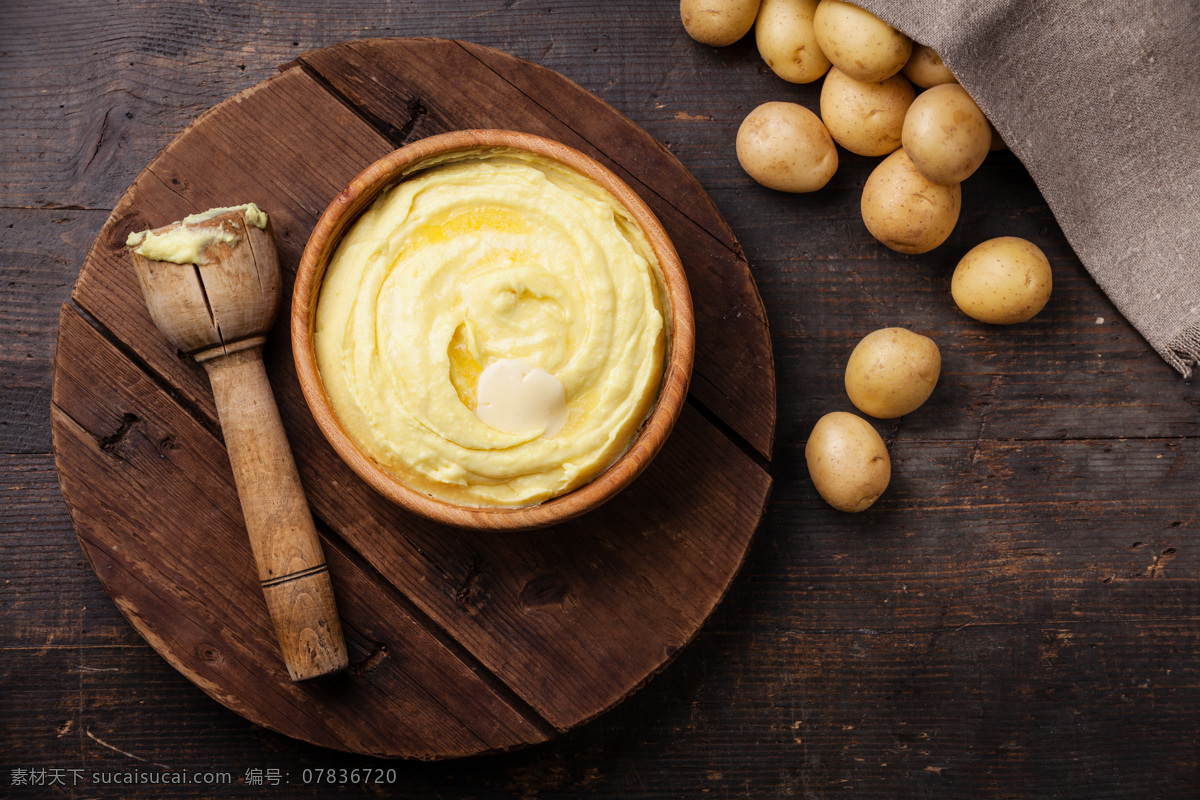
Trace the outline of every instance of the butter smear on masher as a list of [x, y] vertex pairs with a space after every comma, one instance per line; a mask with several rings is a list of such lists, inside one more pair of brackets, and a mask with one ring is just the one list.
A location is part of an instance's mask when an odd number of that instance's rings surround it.
[[209, 245], [219, 242], [236, 247], [241, 237], [227, 225], [198, 225], [220, 215], [235, 211], [243, 211], [246, 222], [264, 230], [268, 221], [267, 215], [252, 202], [244, 205], [214, 208], [185, 217], [182, 221], [159, 232], [145, 230], [128, 234], [126, 246], [148, 259], [173, 263], [203, 265], [205, 261], [204, 251]]

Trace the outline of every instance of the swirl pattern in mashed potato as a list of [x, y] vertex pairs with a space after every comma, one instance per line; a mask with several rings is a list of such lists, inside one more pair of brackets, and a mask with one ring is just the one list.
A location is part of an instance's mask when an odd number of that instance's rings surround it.
[[[419, 170], [379, 197], [344, 236], [326, 272], [316, 310], [314, 338], [317, 361], [328, 397], [344, 428], [379, 465], [415, 488], [445, 501], [468, 506], [525, 506], [566, 493], [597, 476], [627, 449], [657, 400], [668, 344], [662, 275], [652, 249], [639, 226], [610, 194], [592, 180], [552, 160], [514, 151], [484, 151]], [[488, 426], [476, 414], [478, 376], [493, 362], [505, 359], [544, 370], [561, 382], [567, 406], [566, 423], [554, 434], [541, 428], [512, 432]]]

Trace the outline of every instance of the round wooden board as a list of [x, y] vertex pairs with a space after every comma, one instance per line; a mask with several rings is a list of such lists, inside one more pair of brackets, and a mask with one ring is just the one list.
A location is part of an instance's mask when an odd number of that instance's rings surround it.
[[[665, 665], [691, 639], [723, 595], [740, 566], [765, 507], [775, 418], [774, 376], [769, 335], [760, 298], [736, 239], [700, 186], [669, 152], [625, 117], [560, 75], [488, 48], [443, 39], [360, 40], [309, 53], [265, 81], [207, 112], [158, 156], [122, 198], [94, 244], [61, 319], [54, 373], [53, 436], [60, 481], [84, 551], [115, 602], [154, 649], [208, 694], [253, 722], [316, 744], [370, 755], [441, 758], [508, 749], [552, 738], [613, 706]], [[556, 138], [600, 160], [638, 191], [664, 223], [687, 269], [697, 315], [697, 355], [692, 390], [680, 421], [659, 457], [629, 489], [597, 511], [555, 528], [515, 534], [475, 533], [438, 526], [391, 505], [365, 486], [323, 440], [299, 391], [288, 339], [286, 302], [268, 344], [267, 367], [325, 548], [351, 653], [352, 668], [336, 677], [294, 685], [281, 664], [257, 580], [209, 388], [201, 368], [169, 347], [150, 321], [123, 244], [128, 232], [166, 223], [203, 208], [253, 200], [271, 213], [287, 296], [307, 235], [330, 200], [365, 166], [407, 140], [460, 128], [508, 128]]]

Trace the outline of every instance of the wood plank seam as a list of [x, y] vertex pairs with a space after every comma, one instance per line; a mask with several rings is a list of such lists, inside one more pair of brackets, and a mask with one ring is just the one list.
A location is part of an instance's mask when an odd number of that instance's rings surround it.
[[168, 381], [166, 377], [156, 370], [130, 346], [109, 330], [90, 309], [86, 307], [81, 299], [73, 298], [62, 306], [75, 312], [108, 343], [149, 379], [184, 411], [220, 442], [224, 445], [224, 439], [217, 421], [195, 405]]
[[299, 68], [330, 95], [391, 143], [394, 147], [398, 148], [408, 143], [413, 132], [420, 121], [427, 113], [419, 98], [409, 103], [410, 119], [399, 128], [371, 113], [366, 109], [355, 104], [343, 94], [317, 70], [305, 61], [302, 56], [294, 61], [279, 67], [280, 72], [293, 68]]
[[[52, 403], [51, 412], [59, 414], [62, 420], [69, 422], [87, 434], [88, 438], [96, 443], [96, 449], [113, 459], [124, 461], [118, 448], [111, 447], [111, 436], [102, 437], [91, 431], [68, 411], [56, 403]], [[122, 439], [131, 434], [136, 429], [137, 417], [128, 427], [123, 420], [118, 432]], [[241, 518], [217, 509], [222, 519], [228, 520], [231, 525], [236, 527], [242, 524]], [[98, 504], [106, 508], [111, 507], [102, 499], [97, 499]], [[189, 476], [185, 476], [194, 487], [201, 488]]]
[[[447, 717], [456, 721], [481, 744], [481, 752], [495, 752], [497, 748], [488, 746], [487, 740], [473, 729], [468, 721], [456, 714], [436, 695], [432, 693], [402, 667], [394, 667], [398, 672], [409, 676], [412, 690], [442, 710]], [[386, 655], [386, 647], [382, 651], [374, 650], [364, 660], [350, 664], [347, 672], [357, 678], [367, 675], [381, 664]], [[368, 690], [377, 695], [383, 695], [385, 690], [368, 680], [362, 683]], [[362, 632], [355, 631], [360, 637]]]
[[[771, 453], [763, 453], [756, 448], [743, 436], [735, 430], [693, 393], [689, 392], [688, 403], [733, 444], [740, 450], [773, 481], [774, 477], [771, 467]], [[694, 372], [692, 381], [705, 380], [702, 376], [697, 376]], [[714, 386], [713, 391], [718, 391]]]
[[[416, 676], [402, 666], [393, 664], [391, 668], [409, 677], [411, 689], [443, 711], [447, 717], [456, 721], [483, 746], [482, 752], [496, 752], [496, 748], [488, 746], [486, 737], [473, 729], [470, 721], [455, 713], [435, 694], [429, 691]], [[384, 643], [374, 642], [360, 630], [351, 624], [343, 623], [348, 631], [360, 641], [371, 642], [374, 646], [362, 660], [351, 663], [347, 670], [348, 674], [356, 678], [362, 678], [379, 667], [389, 655]], [[385, 691], [368, 680], [362, 683], [371, 692], [379, 694]], [[370, 577], [378, 583], [376, 575]], [[552, 732], [547, 738], [556, 734]], [[321, 526], [318, 520], [318, 531]]]
[[[513, 710], [547, 737], [557, 736], [562, 732], [522, 698], [502, 679], [452, 636], [409, 597], [384, 577], [379, 570], [353, 548], [324, 520], [314, 513], [314, 519], [324, 544], [336, 550], [344, 558], [353, 564], [365, 576], [375, 582], [382, 592], [389, 595], [412, 619], [418, 623], [445, 648], [476, 674], [487, 686]], [[435, 568], [442, 569], [438, 564], [431, 562]]]

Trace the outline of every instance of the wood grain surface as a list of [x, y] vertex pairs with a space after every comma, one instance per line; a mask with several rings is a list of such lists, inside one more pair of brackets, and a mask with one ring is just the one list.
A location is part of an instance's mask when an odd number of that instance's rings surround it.
[[[770, 76], [749, 39], [720, 51], [695, 44], [680, 29], [677, 3], [463, 0], [455, 5], [383, 0], [226, 5], [175, 0], [88, 4], [6, 5], [0, 30], [0, 247], [4, 274], [0, 337], [4, 623], [0, 627], [0, 793], [20, 797], [315, 797], [401, 794], [424, 798], [810, 797], [1193, 798], [1200, 787], [1200, 626], [1195, 494], [1200, 475], [1199, 391], [1176, 376], [1115, 311], [1072, 253], [1031, 180], [1011, 153], [992, 154], [964, 189], [963, 219], [947, 244], [924, 257], [897, 256], [868, 238], [858, 215], [858, 196], [874, 161], [842, 152], [838, 175], [815, 196], [785, 196], [759, 188], [740, 171], [732, 150], [737, 125], [758, 102], [786, 99], [817, 109], [818, 86], [790, 86]], [[352, 38], [425, 34], [478, 42], [559, 72], [617, 108], [667, 147], [704, 186], [746, 253], [770, 323], [780, 397], [768, 515], [728, 596], [671, 666], [616, 708], [563, 737], [516, 752], [437, 763], [380, 761], [304, 744], [249, 723], [207, 696], [156, 654], [121, 615], [79, 550], [50, 455], [50, 376], [61, 307], [99, 230], [142, 168], [200, 114], [311, 50]], [[942, 381], [926, 408], [880, 430], [889, 442], [896, 475], [887, 495], [867, 514], [847, 518], [823, 506], [806, 478], [803, 442], [821, 412], [850, 409], [840, 382], [845, 357], [867, 330], [894, 324], [913, 326], [938, 340], [945, 361]], [[1055, 270], [1055, 293], [1044, 313], [1026, 327], [987, 329], [959, 316], [949, 304], [949, 272], [960, 255], [984, 237], [1022, 235], [1044, 248]], [[123, 788], [91, 782], [92, 776], [133, 770], [228, 773], [231, 785]], [[326, 769], [396, 768], [393, 786], [315, 785]], [[499, 697], [488, 729], [447, 735], [460, 742], [530, 733]], [[66, 788], [13, 787], [16, 770], [64, 770]], [[438, 642], [430, 642], [402, 681], [440, 680]], [[208, 407], [190, 391], [169, 399], [193, 404], [194, 437], [215, 440]], [[133, 425], [124, 443], [141, 460], [159, 459], [159, 443]], [[373, 629], [351, 634], [355, 661], [372, 653]], [[477, 708], [498, 690], [482, 681], [463, 701]], [[338, 551], [328, 555], [335, 572], [368, 568]], [[351, 138], [371, 127], [337, 119]], [[268, 360], [289, 357], [275, 342]], [[431, 710], [415, 707], [413, 725]]]
[[[126, 232], [162, 222], [164, 189], [193, 212], [251, 199], [284, 228], [278, 269], [289, 288], [297, 272], [296, 242], [308, 241], [309, 227], [292, 234], [291, 221], [308, 210], [294, 200], [341, 180], [342, 120], [359, 119], [385, 131], [403, 128], [420, 115], [408, 107], [367, 115], [327, 87], [342, 83], [340, 58], [316, 68], [297, 63], [203, 115], [151, 162], [102, 227], [63, 315], [84, 315], [97, 331], [65, 323], [58, 338], [52, 401], [56, 465], [82, 544], [109, 593], [156, 650], [216, 699], [261, 724], [308, 741], [371, 755], [444, 759], [523, 746], [570, 729], [611, 707], [648, 679], [685, 645], [726, 592], [762, 516], [771, 478], [733, 432], [746, 417], [758, 423], [768, 452], [774, 421], [774, 386], [768, 329], [744, 258], [731, 246], [684, 264], [694, 307], [729, 317], [706, 341], [739, 340], [750, 357], [725, 368], [702, 340], [708, 386], [749, 386], [756, 401], [724, 419], [693, 399], [669, 445], [620, 498], [570, 522], [525, 535], [455, 530], [394, 507], [355, 475], [323, 438], [303, 398], [293, 359], [274, 360], [270, 378], [324, 542], [370, 565], [366, 572], [332, 573], [336, 595], [390, 593], [398, 597], [363, 620], [343, 612], [345, 628], [377, 627], [372, 649], [347, 676], [296, 690], [278, 684], [301, 667], [274, 593], [267, 598], [289, 669], [282, 673], [269, 644], [233, 658], [213, 641], [252, 642], [261, 631], [262, 604], [231, 599], [230, 574], [212, 568], [246, 563], [234, 513], [232, 538], [215, 539], [203, 500], [231, 475], [171, 458], [175, 451], [221, 450], [221, 442], [187, 440], [172, 427], [210, 394], [186, 353], [207, 342], [174, 334], [189, 330], [182, 314], [144, 308], [145, 260], [128, 258]], [[487, 55], [515, 78], [484, 69], [476, 82], [421, 87], [425, 105], [456, 115], [453, 127], [523, 130], [542, 124], [544, 111], [520, 100], [522, 89], [547, 83], [562, 102], [556, 118], [563, 132], [586, 117], [602, 142], [606, 119], [622, 136], [624, 170], [644, 186], [662, 172], [683, 174], [655, 202], [672, 242], [698, 238], [689, 216], [707, 214], [719, 237], [734, 240], [701, 188], [658, 143], [585, 91], [544, 68], [521, 71], [512, 55], [427, 37], [343, 43], [316, 53], [364, 52], [379, 85], [405, 86], [413, 69], [434, 64], [452, 74]], [[407, 665], [409, 645], [404, 631], [381, 622], [415, 605], [421, 612], [412, 619], [454, 646], [464, 666], [497, 687], [533, 734], [464, 742], [449, 733], [490, 725], [491, 706], [476, 720], [468, 704], [392, 734], [384, 719], [406, 717], [415, 698], [451, 706], [465, 694], [450, 680], [380, 693], [372, 719], [356, 720], [352, 710], [364, 692]], [[251, 379], [224, 380], [210, 365], [241, 358], [240, 352], [206, 361], [207, 349], [196, 358], [209, 372], [219, 418], [198, 409], [199, 421], [223, 432], [259, 572], [263, 570], [263, 525], [241, 461], [254, 445], [232, 410], [230, 388], [251, 389]], [[161, 454], [181, 469], [165, 472], [157, 461], [136, 462], [123, 456], [125, 440], [145, 433], [146, 411], [192, 391], [152, 429]], [[513, 92], [505, 109], [478, 120], [470, 113], [480, 99]], [[181, 572], [207, 584], [167, 597]], [[271, 338], [287, 341], [290, 315], [286, 301]], [[733, 292], [690, 280], [697, 274], [720, 275]], [[180, 503], [201, 477], [212, 486]], [[675, 376], [676, 408], [687, 378]], [[679, 354], [691, 360], [690, 335]], [[316, 548], [298, 563], [316, 563]], [[222, 299], [210, 294], [215, 315]]]

